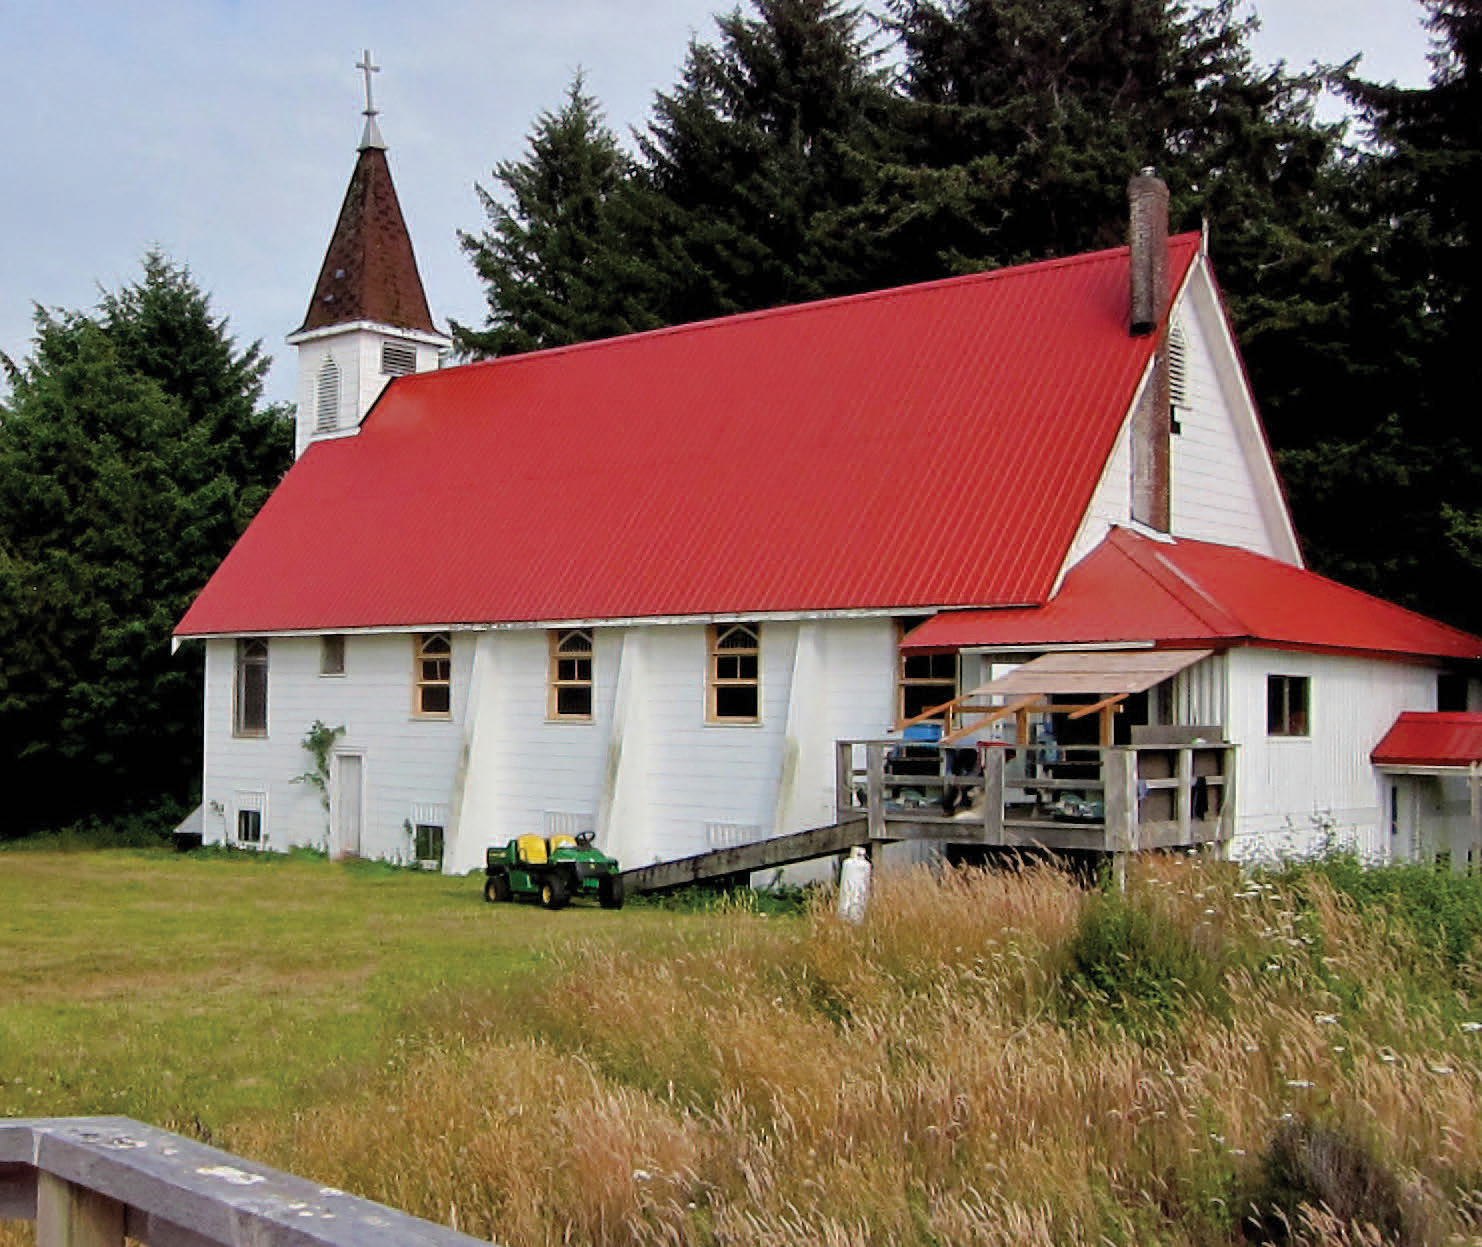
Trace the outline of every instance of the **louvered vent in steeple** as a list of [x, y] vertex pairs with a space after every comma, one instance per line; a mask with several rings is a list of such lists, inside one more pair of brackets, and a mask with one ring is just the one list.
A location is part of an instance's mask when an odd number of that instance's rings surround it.
[[333, 432], [338, 428], [341, 391], [339, 367], [331, 356], [326, 354], [317, 376], [315, 433]]

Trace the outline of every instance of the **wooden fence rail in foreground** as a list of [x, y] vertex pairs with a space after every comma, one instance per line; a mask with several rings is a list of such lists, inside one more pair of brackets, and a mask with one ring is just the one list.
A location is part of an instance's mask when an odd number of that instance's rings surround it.
[[0, 1119], [0, 1219], [35, 1220], [37, 1247], [122, 1247], [125, 1238], [153, 1247], [464, 1247], [481, 1241], [400, 1211], [246, 1160], [187, 1138], [124, 1118]]

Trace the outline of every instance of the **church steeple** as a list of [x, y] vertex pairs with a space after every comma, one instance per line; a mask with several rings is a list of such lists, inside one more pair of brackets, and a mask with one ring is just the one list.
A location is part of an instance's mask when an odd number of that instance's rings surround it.
[[388, 380], [393, 376], [436, 368], [451, 342], [432, 321], [409, 235], [394, 186], [372, 96], [371, 75], [379, 71], [368, 50], [357, 65], [366, 75], [366, 120], [356, 165], [302, 326], [286, 339], [300, 350], [300, 383], [296, 445], [299, 454], [317, 437], [353, 433]]

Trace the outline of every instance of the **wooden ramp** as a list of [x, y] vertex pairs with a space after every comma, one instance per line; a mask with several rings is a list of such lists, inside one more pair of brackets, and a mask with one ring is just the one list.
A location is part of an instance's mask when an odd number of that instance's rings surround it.
[[853, 846], [872, 844], [867, 821], [862, 812], [859, 816], [826, 826], [746, 844], [719, 849], [685, 858], [622, 872], [623, 883], [629, 892], [655, 892], [699, 884], [724, 882], [754, 871], [772, 869], [846, 852]]

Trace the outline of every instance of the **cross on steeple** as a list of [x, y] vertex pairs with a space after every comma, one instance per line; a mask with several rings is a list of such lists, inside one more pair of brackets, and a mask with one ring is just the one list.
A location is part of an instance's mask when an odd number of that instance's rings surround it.
[[374, 108], [372, 92], [372, 74], [380, 71], [380, 67], [373, 63], [370, 50], [366, 49], [362, 60], [356, 63], [356, 68], [363, 70], [365, 75], [366, 101], [366, 108], [363, 113], [368, 117], [374, 117], [378, 111]]
[[386, 145], [380, 134], [376, 119], [378, 112], [373, 103], [372, 74], [379, 72], [381, 67], [374, 64], [370, 50], [366, 48], [361, 61], [356, 62], [356, 68], [362, 70], [365, 77], [366, 107], [363, 111], [366, 122], [360, 146], [362, 150], [369, 147], [384, 148]]

